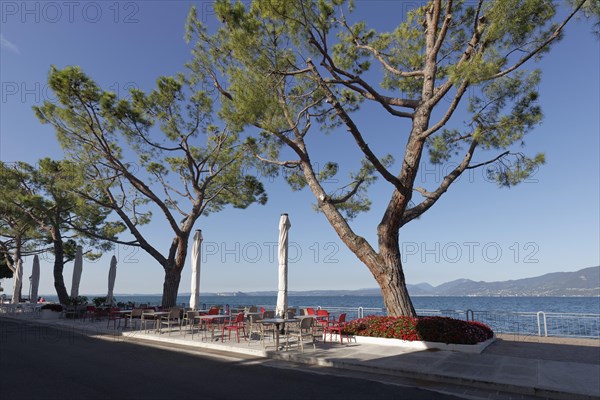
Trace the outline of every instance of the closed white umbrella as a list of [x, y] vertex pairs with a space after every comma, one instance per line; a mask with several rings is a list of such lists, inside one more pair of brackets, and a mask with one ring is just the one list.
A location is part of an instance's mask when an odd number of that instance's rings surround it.
[[74, 264], [71, 291], [71, 297], [74, 298], [79, 296], [79, 288], [82, 272], [83, 263], [82, 248], [81, 246], [77, 246]]
[[113, 255], [111, 259], [109, 272], [108, 279], [108, 292], [106, 302], [107, 304], [112, 305], [113, 301], [113, 292], [116, 278], [116, 274], [117, 262], [116, 257]]
[[20, 301], [20, 298], [22, 282], [23, 271], [22, 270], [22, 260], [18, 259], [16, 263], [15, 269], [13, 273], [13, 288], [12, 303], [17, 305]]
[[40, 277], [40, 267], [38, 255], [35, 255], [33, 261], [31, 279], [30, 299], [30, 303], [37, 303], [38, 294], [38, 290]]
[[191, 260], [192, 266], [191, 288], [190, 303], [190, 307], [193, 310], [197, 310], [199, 305], [199, 293], [200, 281], [201, 259], [200, 257], [201, 245], [203, 239], [202, 235], [201, 230], [197, 230], [194, 236], [194, 240], [192, 250]]
[[286, 318], [287, 306], [288, 303], [287, 298], [288, 287], [287, 286], [288, 281], [287, 277], [288, 273], [288, 232], [291, 226], [289, 219], [287, 214], [282, 214], [280, 219], [279, 228], [278, 260], [279, 264], [278, 273], [279, 271], [278, 290], [276, 312], [276, 316], [282, 318]]

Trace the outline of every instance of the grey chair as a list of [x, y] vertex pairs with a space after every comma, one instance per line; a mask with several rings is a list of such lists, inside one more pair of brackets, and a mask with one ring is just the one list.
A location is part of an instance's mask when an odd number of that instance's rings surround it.
[[195, 317], [199, 315], [199, 311], [187, 311], [184, 315], [183, 321], [182, 322], [184, 329], [184, 338], [185, 336], [188, 328], [190, 329], [192, 334], [193, 339], [194, 331]]
[[136, 328], [136, 321], [139, 321], [141, 326], [141, 318], [144, 310], [140, 308], [134, 308], [129, 316], [128, 315], [129, 323], [130, 327], [134, 329]]
[[315, 337], [313, 332], [313, 328], [314, 318], [303, 318], [300, 322], [288, 324], [286, 324], [286, 351], [290, 346], [290, 339], [295, 339], [297, 344], [300, 348], [303, 353], [304, 350], [304, 341], [306, 338], [310, 339], [314, 349], [316, 349], [315, 341]]
[[167, 326], [169, 334], [170, 335], [172, 330], [170, 326], [178, 326], [181, 333], [181, 322], [182, 324], [181, 315], [181, 308], [177, 307], [173, 307], [169, 310], [169, 314], [161, 317], [159, 321], [159, 330], [161, 334], [163, 325]]
[[265, 323], [261, 321], [264, 319], [268, 319], [275, 318], [275, 311], [270, 310], [263, 312], [262, 319], [258, 321], [260, 326], [260, 335], [261, 343], [265, 346], [264, 338], [268, 336], [275, 338], [275, 324]]
[[157, 320], [156, 321], [155, 311], [152, 309], [144, 309], [143, 311], [142, 309], [142, 314], [140, 320], [140, 329], [143, 325], [145, 332], [148, 332], [148, 325], [149, 323], [151, 327], [156, 330], [156, 326]]
[[[250, 340], [252, 339], [253, 335], [254, 334], [258, 335], [262, 343], [262, 332], [261, 321], [262, 319], [260, 315], [256, 314], [251, 314], [248, 318], [248, 325], [249, 329], [248, 336]], [[248, 345], [251, 344], [249, 340]]]

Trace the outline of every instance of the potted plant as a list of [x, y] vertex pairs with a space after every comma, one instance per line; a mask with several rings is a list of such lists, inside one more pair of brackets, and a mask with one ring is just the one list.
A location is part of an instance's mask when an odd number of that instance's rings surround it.
[[52, 304], [54, 303], [50, 304], [46, 304], [42, 306], [40, 310], [41, 314], [40, 313], [40, 318], [44, 320], [53, 319], [58, 319], [62, 313], [63, 309], [62, 305], [58, 304]]
[[88, 300], [89, 299], [85, 296], [79, 296], [75, 297], [69, 297], [66, 304], [67, 306], [71, 306], [75, 307], [87, 304]]
[[77, 318], [83, 315], [85, 311], [85, 305], [87, 304], [88, 298], [85, 296], [79, 296], [75, 297], [69, 297], [64, 305], [66, 306], [66, 310], [65, 315], [66, 318]]
[[105, 305], [106, 303], [107, 297], [105, 296], [101, 297], [94, 297], [92, 300], [92, 301], [96, 307], [101, 307]]

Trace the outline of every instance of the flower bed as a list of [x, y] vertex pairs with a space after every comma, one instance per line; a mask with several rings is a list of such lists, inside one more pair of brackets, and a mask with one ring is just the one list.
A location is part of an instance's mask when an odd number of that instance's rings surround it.
[[401, 317], [368, 316], [349, 322], [345, 327], [344, 334], [359, 336], [399, 339], [412, 342], [416, 341], [437, 342], [449, 344], [472, 345], [484, 342], [494, 337], [493, 331], [484, 324], [473, 321], [466, 321], [443, 317], [421, 317], [417, 318]]
[[59, 313], [63, 311], [63, 308], [61, 304], [50, 303], [43, 305], [41, 308], [41, 310], [49, 310], [55, 312], [59, 312]]
[[62, 305], [58, 304], [49, 303], [42, 306], [40, 310], [40, 318], [44, 320], [52, 319], [56, 319], [60, 318], [63, 309]]

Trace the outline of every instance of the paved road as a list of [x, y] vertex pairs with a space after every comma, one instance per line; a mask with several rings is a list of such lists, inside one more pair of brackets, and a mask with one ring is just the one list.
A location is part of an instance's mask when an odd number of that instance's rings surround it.
[[0, 398], [5, 399], [189, 399], [238, 399], [242, 400], [295, 399], [449, 399], [459, 399], [456, 397], [419, 389], [359, 379], [307, 372], [299, 368], [273, 368], [265, 359], [246, 356], [232, 356], [205, 355], [206, 351], [190, 352], [174, 351], [126, 342], [121, 339], [101, 340], [51, 328], [0, 320]]

